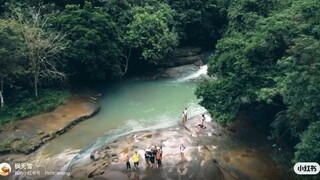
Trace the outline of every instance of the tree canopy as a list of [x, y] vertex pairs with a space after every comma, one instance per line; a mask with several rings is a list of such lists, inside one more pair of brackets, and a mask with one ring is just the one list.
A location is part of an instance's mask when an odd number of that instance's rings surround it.
[[319, 101], [320, 83], [319, 65], [320, 61], [319, 54], [319, 8], [320, 4], [316, 0], [296, 1], [261, 1], [243, 0], [243, 1], [231, 4], [228, 10], [228, 26], [223, 38], [218, 41], [215, 53], [211, 56], [208, 70], [210, 75], [216, 76], [218, 80], [208, 80], [200, 83], [196, 92], [197, 96], [202, 100], [201, 104], [206, 107], [217, 121], [225, 123], [233, 120], [238, 112], [247, 104], [269, 104], [275, 106], [282, 103], [285, 107], [276, 114], [274, 120], [271, 124], [272, 130], [272, 137], [276, 139], [281, 137], [288, 132], [293, 139], [300, 143], [296, 146], [295, 161], [319, 161], [318, 153], [320, 149], [316, 145], [312, 151], [316, 154], [309, 156], [303, 152], [310, 151], [310, 144], [318, 135], [314, 134], [320, 119], [319, 115], [320, 105]]

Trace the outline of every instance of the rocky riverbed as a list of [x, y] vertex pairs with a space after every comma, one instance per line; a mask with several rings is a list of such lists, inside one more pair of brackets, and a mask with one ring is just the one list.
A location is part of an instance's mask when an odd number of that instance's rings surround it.
[[[259, 136], [255, 136], [254, 140], [250, 143], [242, 141], [238, 137], [249, 135], [257, 132], [248, 131], [249, 125], [243, 118], [239, 118], [236, 122], [226, 128], [219, 126], [206, 115], [208, 120], [205, 129], [197, 127], [199, 120], [198, 116], [189, 119], [187, 125], [183, 126], [179, 123], [171, 128], [146, 131], [132, 133], [119, 138], [96, 149], [81, 158], [74, 157], [73, 161], [64, 169], [70, 174], [61, 179], [148, 179], [273, 179], [284, 179], [289, 176], [280, 167], [276, 165], [269, 155], [270, 148], [269, 144], [259, 142], [265, 142], [265, 137]], [[163, 167], [159, 169], [152, 169], [146, 165], [144, 158], [144, 150], [150, 145], [163, 146]], [[132, 156], [136, 150], [140, 156], [140, 169], [127, 171], [125, 167], [124, 159], [126, 155]], [[182, 143], [186, 148], [184, 159], [180, 155], [179, 148]], [[94, 155], [94, 160], [89, 157]], [[132, 160], [131, 165], [133, 166]]]
[[[80, 151], [67, 151], [53, 157], [45, 157], [41, 154], [41, 150], [26, 156], [14, 154], [0, 157], [7, 162], [27, 162], [33, 164], [33, 169], [38, 171], [42, 174], [38, 175], [9, 176], [12, 179], [273, 179], [287, 179], [291, 177], [281, 165], [277, 165], [270, 156], [273, 152], [270, 144], [266, 141], [266, 137], [253, 127], [244, 117], [240, 117], [234, 122], [225, 127], [221, 127], [211, 120], [208, 114], [206, 115], [205, 129], [198, 127], [200, 115], [188, 119], [188, 123], [184, 126], [179, 122], [170, 128], [141, 131], [131, 133], [105, 143], [101, 146], [87, 153]], [[144, 158], [144, 150], [150, 145], [163, 146], [163, 167], [159, 169], [152, 169], [146, 165]], [[132, 156], [136, 150], [140, 155], [140, 169], [127, 171], [125, 166], [124, 159], [126, 155]], [[182, 143], [186, 148], [184, 159], [180, 155], [179, 148]], [[55, 176], [49, 173], [58, 172]], [[94, 161], [90, 156], [94, 155]], [[132, 159], [130, 164], [133, 166]]]

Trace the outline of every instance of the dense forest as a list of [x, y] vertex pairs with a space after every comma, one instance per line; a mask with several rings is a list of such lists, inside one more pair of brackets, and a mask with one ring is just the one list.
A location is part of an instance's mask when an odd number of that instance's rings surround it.
[[1, 101], [0, 120], [1, 128], [5, 128], [6, 123], [52, 109], [70, 95], [69, 88], [80, 83], [96, 83], [113, 81], [123, 79], [141, 63], [148, 64], [158, 64], [177, 47], [192, 46], [199, 46], [214, 52], [209, 61], [209, 75], [216, 76], [218, 80], [205, 80], [199, 84], [196, 93], [202, 104], [219, 123], [225, 124], [235, 119], [238, 112], [247, 111], [253, 108], [258, 110], [275, 109], [269, 122], [272, 139], [285, 138], [296, 148], [293, 162], [302, 161], [320, 161], [320, 54], [320, 4], [318, 0], [241, 0], [237, 1], [225, 0], [93, 0], [89, 1], [65, 0], [0, 0], [0, 95]]

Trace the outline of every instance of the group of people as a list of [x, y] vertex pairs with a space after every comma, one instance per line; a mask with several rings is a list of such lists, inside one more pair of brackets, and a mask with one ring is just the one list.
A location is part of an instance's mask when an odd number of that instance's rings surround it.
[[[182, 113], [182, 123], [184, 126], [187, 122], [187, 108], [185, 108]], [[204, 114], [203, 113], [200, 119], [200, 125], [199, 123], [197, 127], [204, 128], [202, 129], [206, 128], [204, 125], [204, 123], [206, 119]]]
[[[162, 150], [162, 146], [157, 146], [159, 147], [153, 146], [146, 148], [144, 155], [147, 166], [152, 168], [153, 169], [160, 168], [162, 164], [162, 156], [163, 152]], [[135, 151], [132, 157], [133, 162], [134, 164], [134, 168], [138, 170], [139, 166], [140, 157], [137, 151]], [[182, 113], [182, 123], [184, 126], [187, 122], [187, 108], [185, 108]], [[198, 127], [202, 128], [206, 128], [204, 125], [204, 123], [206, 119], [204, 114], [203, 113], [200, 119], [200, 124], [198, 124]], [[128, 154], [125, 159], [127, 170], [129, 170], [131, 169], [130, 158]], [[186, 148], [185, 148], [183, 144], [181, 144], [180, 149], [181, 158], [184, 158], [184, 152]]]
[[146, 164], [152, 168], [152, 169], [159, 168], [160, 168], [162, 164], [161, 165], [162, 156], [163, 150], [162, 152], [162, 148], [160, 145], [159, 147], [151, 146], [151, 149], [149, 146], [145, 151], [145, 158]]
[[[148, 147], [145, 151], [145, 155], [144, 153], [146, 164], [153, 169], [160, 168], [162, 164], [161, 159], [162, 161], [162, 155], [163, 153], [162, 148], [160, 145], [159, 147], [151, 146], [152, 147]], [[137, 151], [135, 151], [132, 157], [133, 162], [134, 164], [134, 168], [138, 170], [139, 166], [140, 157]], [[127, 155], [125, 160], [126, 162], [126, 166], [127, 170], [130, 170], [131, 168], [130, 159], [129, 155]]]

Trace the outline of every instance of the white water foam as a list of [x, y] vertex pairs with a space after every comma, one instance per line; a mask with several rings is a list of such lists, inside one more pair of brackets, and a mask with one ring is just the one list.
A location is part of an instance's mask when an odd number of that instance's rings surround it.
[[200, 69], [192, 74], [188, 75], [190, 76], [184, 77], [178, 80], [178, 82], [182, 82], [190, 80], [193, 80], [198, 78], [202, 75], [206, 75], [207, 73], [208, 66], [206, 65], [202, 66], [201, 65]]

